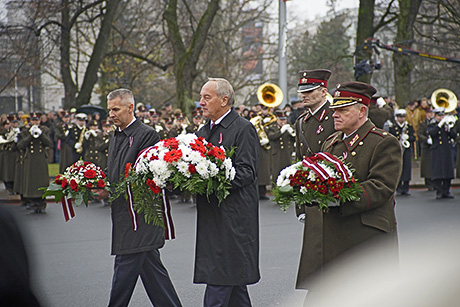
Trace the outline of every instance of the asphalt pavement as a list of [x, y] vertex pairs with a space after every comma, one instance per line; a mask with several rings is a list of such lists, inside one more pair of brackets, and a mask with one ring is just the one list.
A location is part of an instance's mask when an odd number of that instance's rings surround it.
[[[81, 206], [76, 208], [76, 217], [68, 222], [64, 220], [61, 206], [50, 201], [45, 214], [31, 214], [14, 199], [8, 198], [2, 185], [0, 189], [0, 198], [3, 204], [15, 212], [28, 243], [28, 252], [33, 270], [32, 283], [43, 306], [60, 307], [106, 306], [109, 298], [114, 258], [110, 254], [111, 227], [110, 208], [99, 203], [92, 203], [87, 207]], [[457, 255], [460, 248], [460, 188], [452, 188], [453, 199], [435, 200], [434, 193], [420, 188], [411, 188], [411, 196], [397, 197], [396, 209], [398, 224], [401, 268], [431, 290], [441, 287], [445, 290], [444, 284], [456, 284], [444, 278], [434, 286], [437, 276], [446, 272], [442, 267], [453, 269], [457, 280], [460, 272], [458, 260], [451, 260], [443, 254], [431, 254], [438, 250], [449, 251], [448, 255]], [[260, 268], [262, 277], [259, 283], [248, 287], [254, 307], [268, 306], [301, 307], [307, 291], [294, 289], [302, 237], [303, 226], [296, 219], [292, 208], [284, 214], [276, 204], [269, 200], [260, 202]], [[184, 306], [201, 307], [204, 293], [204, 285], [193, 285], [193, 274], [196, 210], [193, 204], [172, 200], [172, 212], [176, 230], [176, 239], [168, 242], [161, 251], [161, 256]], [[149, 300], [139, 280], [129, 306], [150, 306]], [[424, 287], [417, 287], [418, 294], [404, 291], [414, 301], [421, 297], [420, 291]], [[427, 272], [431, 275], [415, 275], [412, 271]], [[379, 306], [372, 297], [374, 303], [354, 306]], [[424, 291], [434, 297], [440, 292]], [[458, 303], [460, 294], [451, 293]], [[456, 306], [447, 304], [437, 304], [431, 306]], [[407, 306], [425, 306], [422, 304], [412, 304]], [[385, 289], [386, 285], [378, 287]]]

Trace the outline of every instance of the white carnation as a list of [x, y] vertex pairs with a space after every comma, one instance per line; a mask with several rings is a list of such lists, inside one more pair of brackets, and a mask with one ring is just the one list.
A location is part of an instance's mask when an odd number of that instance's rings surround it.
[[209, 163], [208, 167], [210, 172], [210, 176], [213, 177], [214, 177], [218, 174], [219, 170], [216, 164], [214, 163]]
[[196, 166], [196, 170], [199, 175], [204, 179], [208, 179], [209, 177], [209, 173], [207, 164], [205, 159], [205, 161], [199, 162]]

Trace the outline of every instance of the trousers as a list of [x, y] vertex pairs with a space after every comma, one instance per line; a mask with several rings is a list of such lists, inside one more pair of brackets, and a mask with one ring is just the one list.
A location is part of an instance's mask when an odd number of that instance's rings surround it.
[[206, 288], [204, 300], [204, 307], [248, 307], [252, 306], [251, 303], [246, 285], [242, 286], [224, 286], [210, 285], [208, 284]]
[[160, 254], [158, 250], [124, 255], [116, 255], [115, 259], [111, 293], [108, 307], [124, 307], [128, 306], [130, 300], [139, 276], [140, 276], [147, 294], [153, 306], [158, 307], [171, 307], [182, 306], [168, 273], [161, 261]]

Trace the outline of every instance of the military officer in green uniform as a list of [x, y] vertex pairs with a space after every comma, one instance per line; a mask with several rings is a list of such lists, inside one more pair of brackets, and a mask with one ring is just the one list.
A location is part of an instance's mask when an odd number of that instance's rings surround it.
[[[300, 71], [300, 78], [297, 91], [300, 95], [306, 111], [298, 118], [295, 124], [296, 138], [295, 137], [296, 147], [296, 160], [302, 160], [304, 156], [309, 156], [314, 153], [320, 152], [321, 147], [328, 136], [335, 132], [332, 112], [329, 107], [330, 103], [327, 98], [328, 93], [327, 84], [332, 71], [321, 69], [311, 70]], [[305, 217], [305, 208], [296, 208], [296, 214], [301, 223]]]
[[[374, 265], [397, 265], [398, 254], [396, 221], [394, 212], [395, 200], [394, 196], [401, 172], [402, 164], [401, 146], [396, 138], [389, 133], [376, 127], [368, 118], [368, 108], [371, 96], [376, 92], [375, 88], [362, 82], [349, 82], [338, 85], [334, 95], [334, 100], [330, 107], [333, 111], [334, 126], [337, 131], [326, 140], [322, 147], [322, 152], [328, 152], [342, 159], [348, 165], [355, 169], [354, 176], [360, 184], [362, 190], [359, 201], [353, 201], [336, 204], [330, 204], [330, 212], [319, 211], [317, 207], [307, 213], [305, 221], [305, 227], [302, 250], [297, 279], [296, 288], [321, 290], [321, 283], [312, 283], [313, 277], [322, 276], [333, 264], [347, 256], [355, 258], [363, 253], [362, 247], [375, 243], [385, 243], [386, 249], [379, 250], [385, 263], [375, 263], [375, 261], [362, 261], [361, 270], [371, 269], [365, 264]], [[309, 292], [307, 299], [308, 303], [310, 297], [315, 298], [315, 291]], [[360, 271], [352, 273], [358, 275]]]
[[99, 165], [104, 171], [107, 166], [108, 156], [108, 150], [111, 138], [112, 138], [113, 134], [113, 124], [109, 121], [105, 121], [102, 125], [102, 132], [99, 137], [98, 140], [98, 161]]
[[42, 199], [43, 191], [38, 188], [49, 186], [49, 179], [47, 153], [47, 147], [51, 146], [52, 142], [49, 136], [49, 128], [43, 125], [40, 126], [40, 117], [35, 113], [30, 115], [31, 121], [31, 128], [22, 130], [18, 143], [18, 148], [24, 151], [23, 166], [22, 174], [23, 182], [22, 193], [24, 198], [28, 200], [33, 213], [45, 213], [46, 205], [46, 200]]
[[72, 148], [66, 143], [66, 138], [72, 126], [71, 122], [70, 113], [65, 113], [62, 117], [62, 121], [56, 124], [56, 129], [55, 136], [57, 140], [57, 147], [59, 151], [59, 171], [61, 174], [65, 172], [66, 168], [70, 166], [73, 162], [72, 152]]
[[0, 164], [1, 168], [0, 173], [0, 178], [4, 183], [6, 189], [10, 194], [14, 194], [13, 190], [14, 184], [15, 170], [16, 152], [14, 149], [14, 140], [16, 139], [19, 132], [19, 128], [12, 127], [11, 122], [7, 119], [3, 124], [3, 130], [0, 134]]
[[99, 161], [99, 157], [98, 140], [101, 134], [101, 132], [98, 127], [100, 126], [96, 120], [91, 120], [88, 125], [89, 129], [85, 131], [83, 142], [82, 144], [83, 148], [83, 160], [86, 161], [91, 162], [99, 166], [100, 166]]
[[278, 110], [274, 112], [278, 120], [266, 128], [266, 133], [270, 141], [272, 157], [271, 158], [272, 164], [271, 168], [272, 172], [272, 182], [276, 182], [278, 176], [281, 170], [292, 164], [292, 156], [295, 150], [294, 146], [295, 138], [295, 130], [288, 122], [287, 114], [282, 110]]

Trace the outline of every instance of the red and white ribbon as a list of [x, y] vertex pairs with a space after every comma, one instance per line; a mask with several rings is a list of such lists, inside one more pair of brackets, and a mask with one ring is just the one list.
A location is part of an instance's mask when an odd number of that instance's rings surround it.
[[327, 180], [329, 178], [329, 174], [318, 164], [317, 163], [312, 161], [310, 158], [306, 156], [302, 161], [303, 165], [309, 168], [314, 171], [317, 176], [321, 179], [321, 181]]
[[166, 192], [163, 188], [162, 192], [163, 196], [162, 200], [163, 219], [165, 228], [165, 238], [166, 240], [170, 240], [175, 239], [175, 231], [172, 218], [171, 212], [171, 208], [169, 198], [166, 194]]
[[138, 227], [138, 220], [137, 213], [134, 209], [133, 202], [133, 198], [132, 189], [130, 185], [127, 187], [128, 201], [128, 210], [130, 214], [133, 231], [137, 231]]
[[340, 160], [334, 156], [328, 153], [320, 152], [321, 153], [317, 153], [317, 155], [322, 157], [326, 160], [334, 164], [335, 167], [338, 172], [343, 180], [346, 182], [348, 182], [348, 172], [341, 160]]
[[61, 198], [61, 202], [63, 210], [65, 221], [67, 222], [71, 219], [75, 217], [75, 214], [71, 199], [72, 198], [68, 198], [65, 196]]

